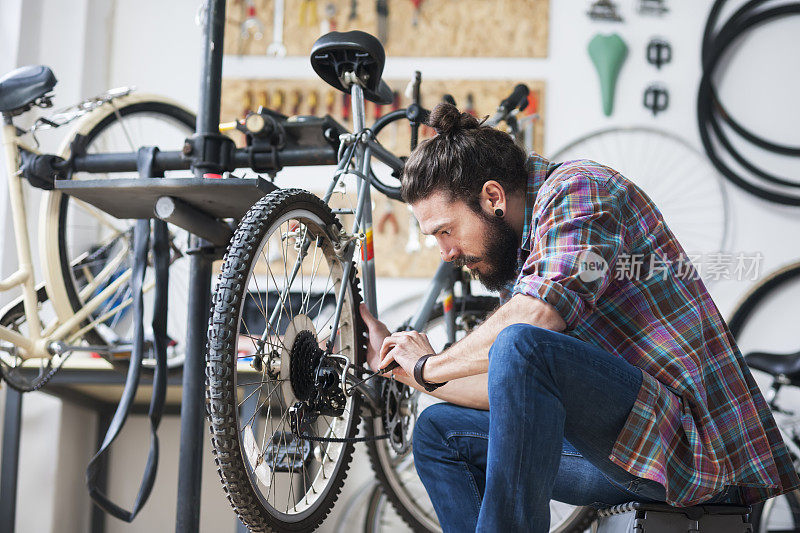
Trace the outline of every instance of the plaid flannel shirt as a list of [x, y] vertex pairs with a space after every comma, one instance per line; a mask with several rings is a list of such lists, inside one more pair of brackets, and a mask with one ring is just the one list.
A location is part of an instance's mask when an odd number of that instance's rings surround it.
[[[529, 173], [525, 219], [516, 282], [500, 295], [503, 301], [520, 292], [552, 304], [568, 326], [564, 333], [616, 354], [642, 370], [644, 378], [637, 399], [608, 459], [635, 475], [665, 485], [668, 503], [680, 506], [694, 505], [707, 499], [730, 485], [738, 485], [747, 504], [798, 488], [800, 482], [771, 413], [721, 315], [691, 262], [655, 204], [640, 188], [612, 169], [586, 159], [554, 164], [535, 154], [528, 159]], [[618, 267], [631, 264], [631, 257], [637, 257], [638, 273]]]

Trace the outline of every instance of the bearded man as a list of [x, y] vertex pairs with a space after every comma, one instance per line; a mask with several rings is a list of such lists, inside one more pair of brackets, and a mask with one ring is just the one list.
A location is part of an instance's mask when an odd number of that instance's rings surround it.
[[[665, 502], [679, 507], [707, 503], [751, 504], [797, 488], [800, 482], [769, 410], [712, 298], [655, 204], [639, 187], [612, 169], [586, 159], [555, 164], [534, 153], [528, 157], [505, 133], [485, 126], [448, 103], [435, 107], [428, 122], [438, 133], [412, 152], [403, 170], [402, 191], [424, 233], [436, 237], [443, 259], [469, 268], [487, 288], [501, 292], [502, 305], [468, 336], [436, 355], [424, 333], [406, 332], [391, 333], [362, 306], [370, 337], [368, 360], [375, 369], [398, 363], [392, 377], [445, 401], [425, 409], [416, 421], [413, 438], [414, 463], [445, 532], [549, 531], [549, 501], [553, 499], [575, 505], [612, 505], [630, 501]], [[641, 268], [632, 276], [617, 267], [634, 259]]]

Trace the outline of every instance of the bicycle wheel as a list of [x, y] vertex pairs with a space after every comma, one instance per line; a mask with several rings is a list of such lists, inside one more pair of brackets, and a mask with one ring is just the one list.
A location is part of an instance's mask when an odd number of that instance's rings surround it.
[[[794, 262], [768, 275], [747, 292], [736, 307], [728, 323], [729, 328], [743, 354], [764, 350], [767, 345], [769, 352], [787, 353], [797, 352], [800, 348], [796, 334], [795, 315], [784, 310], [794, 307], [800, 294], [800, 262]], [[750, 521], [756, 533], [800, 531], [800, 498], [794, 491], [752, 506]], [[780, 413], [775, 413], [776, 421], [780, 427], [782, 417]], [[796, 465], [799, 458], [793, 456]]]
[[[42, 219], [44, 232], [42, 256], [48, 290], [59, 317], [63, 321], [130, 268], [134, 221], [117, 219], [73, 197], [52, 191], [43, 203]], [[71, 135], [62, 145], [61, 156], [68, 157], [72, 142], [81, 135], [84, 139], [87, 153], [135, 152], [140, 146], [157, 146], [167, 149], [177, 149], [194, 130], [195, 118], [191, 112], [170, 101], [147, 95], [134, 95], [118, 98], [82, 118]], [[130, 283], [124, 282], [85, 322], [80, 336], [90, 344], [113, 347], [115, 355], [102, 354], [114, 364], [126, 369], [134, 324], [129, 309], [131, 300]], [[168, 329], [168, 368], [180, 368], [183, 362], [188, 286], [188, 232], [169, 224], [170, 246]], [[70, 177], [74, 180], [136, 178], [137, 173], [92, 174], [77, 172]], [[152, 316], [153, 298], [152, 294], [153, 272], [149, 269], [145, 280], [144, 317]], [[144, 365], [152, 370], [155, 363], [154, 358], [146, 353]], [[67, 341], [71, 344], [79, 340], [77, 335]], [[182, 173], [174, 172], [167, 175], [174, 178]]]
[[[370, 501], [366, 524], [373, 528], [364, 531], [398, 531], [403, 522], [415, 532], [437, 532], [441, 530], [432, 505], [414, 467], [413, 458], [410, 448], [403, 453], [398, 453], [387, 440], [367, 441], [367, 451], [372, 466], [381, 485], [383, 497], [374, 494]], [[495, 297], [468, 295], [454, 298], [453, 304], [457, 312], [456, 324], [457, 339], [462, 338], [481, 323], [499, 302]], [[596, 513], [594, 509], [574, 506], [551, 501], [551, 533], [581, 533], [588, 528]], [[437, 353], [444, 348], [446, 340], [443, 305], [440, 301], [433, 310], [424, 330]], [[416, 419], [416, 414], [435, 401], [432, 397], [415, 391], [403, 400], [410, 408], [412, 421]], [[383, 418], [377, 417], [366, 423], [367, 435], [382, 435], [385, 431]], [[414, 426], [409, 423], [407, 428], [409, 436]], [[387, 499], [392, 505], [385, 505]]]
[[684, 140], [670, 133], [648, 127], [623, 127], [604, 129], [581, 137], [555, 153], [550, 159], [558, 162], [576, 159], [590, 159], [613, 168], [644, 190], [660, 209], [666, 221], [690, 256], [727, 249], [729, 236], [729, 203], [723, 181], [712, 165], [696, 150]]
[[[232, 507], [251, 531], [306, 531], [318, 527], [336, 501], [352, 458], [353, 442], [324, 442], [317, 439], [351, 439], [358, 429], [359, 395], [345, 397], [339, 384], [342, 358], [362, 369], [365, 364], [366, 332], [358, 310], [359, 296], [354, 265], [349, 279], [343, 279], [343, 265], [332, 245], [341, 226], [328, 207], [316, 196], [296, 188], [274, 191], [257, 202], [240, 223], [226, 255], [215, 291], [209, 329], [207, 369], [207, 407], [211, 424], [212, 446], [218, 471]], [[324, 356], [319, 347], [329, 341], [337, 308], [337, 296], [343, 287], [344, 295], [332, 356]]]

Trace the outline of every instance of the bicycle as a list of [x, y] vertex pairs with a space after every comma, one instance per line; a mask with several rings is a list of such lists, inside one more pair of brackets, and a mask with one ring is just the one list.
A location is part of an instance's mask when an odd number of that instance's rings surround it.
[[[769, 376], [769, 391], [765, 396], [774, 416], [779, 430], [797, 469], [800, 473], [800, 416], [793, 410], [786, 407], [782, 400], [791, 399], [800, 385], [800, 356], [793, 331], [780, 322], [780, 317], [786, 315], [784, 309], [795, 304], [800, 280], [800, 262], [793, 262], [767, 275], [745, 294], [735, 308], [728, 323], [731, 333], [740, 345], [747, 365]], [[794, 491], [753, 506], [751, 521], [756, 532], [796, 531], [800, 529], [800, 496]], [[770, 352], [754, 351], [761, 345], [761, 341], [753, 342], [751, 334], [757, 332], [761, 338], [769, 338], [771, 344], [781, 346]], [[789, 394], [778, 394], [788, 388]], [[785, 338], [779, 338], [782, 332]], [[754, 350], [747, 349], [752, 345]]]
[[[417, 105], [387, 114], [368, 129], [365, 123], [364, 100], [385, 104], [392, 102], [392, 92], [380, 78], [384, 60], [383, 48], [375, 38], [362, 32], [332, 33], [320, 38], [313, 47], [310, 62], [320, 77], [334, 87], [351, 95], [353, 131], [339, 135], [338, 164], [322, 199], [302, 189], [278, 189], [258, 201], [240, 222], [227, 251], [214, 293], [208, 340], [206, 399], [215, 462], [228, 499], [241, 520], [253, 531], [314, 529], [325, 519], [339, 494], [351, 461], [355, 442], [366, 440], [373, 468], [405, 520], [417, 531], [439, 530], [433, 512], [418, 500], [426, 494], [404, 483], [411, 459], [410, 437], [419, 395], [390, 379], [377, 384], [366, 363], [366, 331], [358, 310], [361, 299], [354, 258], [359, 253], [365, 303], [374, 315], [377, 311], [372, 238], [371, 187], [392, 199], [400, 199], [399, 188], [380, 180], [372, 167], [373, 158], [387, 166], [397, 176], [404, 162], [374, 140], [378, 132], [393, 120], [408, 119], [412, 127], [412, 144], [426, 112]], [[465, 273], [444, 262], [438, 268], [420, 307], [406, 326], [420, 331], [438, 321], [444, 324], [446, 342], [451, 343], [481, 321], [497, 302], [471, 294]], [[327, 205], [345, 175], [355, 177], [358, 193], [356, 205], [348, 209], [333, 209]], [[518, 87], [487, 123], [513, 125], [514, 114], [527, 102], [524, 87]], [[366, 419], [364, 436], [356, 437], [360, 418]], [[345, 227], [344, 216], [352, 216], [352, 225]]]
[[[19, 288], [22, 293], [0, 311], [0, 375], [10, 386], [22, 392], [40, 389], [74, 352], [98, 353], [116, 366], [125, 368], [130, 355], [132, 321], [129, 311], [132, 300], [130, 290], [132, 235], [132, 222], [114, 219], [96, 208], [53, 189], [53, 178], [87, 179], [88, 174], [57, 165], [80, 155], [136, 151], [144, 140], [177, 144], [194, 131], [195, 114], [175, 102], [158, 96], [134, 93], [132, 88], [115, 89], [35, 120], [31, 128], [23, 130], [14, 120], [36, 108], [52, 108], [52, 91], [57, 81], [47, 66], [19, 68], [0, 79], [0, 109], [4, 120], [3, 137], [19, 269], [0, 282], [0, 292]], [[27, 222], [26, 198], [22, 180], [43, 191], [39, 221], [40, 251], [44, 282], [36, 283]], [[170, 225], [170, 251], [171, 294], [176, 299], [185, 294], [187, 272], [185, 231]], [[186, 307], [175, 305], [170, 313], [171, 366], [181, 365]], [[56, 155], [41, 154], [37, 149], [40, 132], [72, 125]], [[130, 173], [92, 174], [93, 179], [129, 178]], [[149, 293], [154, 281], [147, 277], [144, 290]], [[152, 307], [152, 297], [146, 297], [145, 307]], [[38, 368], [31, 379], [31, 368]]]

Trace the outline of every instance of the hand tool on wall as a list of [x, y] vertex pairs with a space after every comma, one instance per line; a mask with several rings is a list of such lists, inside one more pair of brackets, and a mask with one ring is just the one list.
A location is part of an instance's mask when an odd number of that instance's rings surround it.
[[246, 0], [246, 16], [241, 25], [241, 40], [246, 41], [251, 37], [256, 40], [261, 40], [263, 37], [263, 24], [257, 15], [255, 3], [255, 0]]
[[308, 114], [313, 116], [317, 115], [318, 110], [319, 98], [319, 94], [316, 90], [312, 90], [308, 95]]
[[333, 116], [335, 104], [335, 101], [337, 93], [332, 90], [327, 90], [325, 98], [325, 107], [327, 115]]
[[609, 35], [596, 34], [589, 43], [588, 49], [589, 55], [597, 71], [599, 76], [603, 107], [603, 111], [606, 116], [610, 116], [613, 111], [615, 89], [618, 76], [621, 68], [627, 56], [628, 47], [617, 33]]
[[665, 0], [639, 0], [638, 7], [638, 12], [643, 15], [650, 15], [661, 16], [669, 11]]
[[[398, 149], [399, 131], [400, 121], [394, 121], [391, 125], [392, 130], [391, 139], [391, 149], [395, 151]], [[399, 91], [393, 91], [393, 101], [391, 105], [390, 111], [395, 111], [400, 109], [401, 99]]]
[[420, 234], [419, 225], [412, 211], [410, 206], [407, 206], [409, 212], [408, 223], [408, 237], [405, 249], [406, 253], [413, 253], [419, 251], [421, 248], [420, 241]]
[[269, 96], [266, 90], [262, 90], [258, 92], [257, 109], [259, 110], [262, 108], [269, 108]]
[[329, 2], [325, 5], [324, 12], [324, 16], [320, 24], [320, 34], [324, 35], [332, 31], [336, 31], [337, 27], [336, 19], [337, 9], [336, 4]]
[[350, 9], [348, 17], [348, 21], [352, 21], [358, 18], [357, 11], [357, 0], [350, 0]]
[[343, 121], [347, 122], [350, 120], [351, 102], [351, 98], [349, 94], [342, 94], [342, 103], [341, 116]]
[[645, 89], [643, 101], [644, 107], [650, 110], [654, 116], [661, 112], [665, 111], [669, 105], [669, 94], [666, 88], [661, 84], [657, 83], [653, 83]]
[[315, 26], [319, 23], [317, 0], [300, 0], [299, 23], [301, 27], [304, 26], [308, 27]]
[[295, 89], [291, 94], [291, 102], [290, 104], [291, 116], [299, 115], [300, 111], [300, 107], [302, 103], [302, 94], [299, 89]]
[[419, 15], [421, 7], [423, 0], [411, 0], [414, 6], [414, 9], [412, 19], [412, 26], [417, 27], [419, 20]]
[[646, 50], [646, 58], [649, 63], [660, 69], [662, 65], [669, 63], [672, 58], [672, 49], [670, 44], [666, 41], [662, 39], [652, 38], [648, 44]]
[[376, 9], [378, 24], [378, 38], [385, 47], [388, 40], [388, 14], [389, 16], [388, 0], [376, 0]]
[[452, 105], [456, 106], [456, 102], [454, 97], [450, 94], [447, 93], [442, 96], [442, 102], [448, 103]]
[[610, 0], [597, 0], [591, 5], [587, 15], [593, 20], [597, 20], [618, 22], [622, 22], [623, 18], [619, 14], [616, 4]]
[[476, 117], [476, 113], [474, 101], [474, 96], [471, 92], [467, 93], [466, 98], [465, 107], [464, 111]]
[[285, 103], [285, 95], [284, 91], [280, 89], [275, 89], [272, 93], [270, 100], [270, 109], [282, 114]]
[[285, 4], [285, 0], [274, 0], [273, 39], [272, 43], [267, 47], [267, 55], [278, 57], [282, 57], [286, 55], [286, 48], [283, 42], [283, 35]]
[[386, 228], [387, 224], [392, 225], [392, 234], [397, 235], [399, 232], [399, 224], [394, 211], [394, 207], [391, 200], [387, 200], [387, 203], [385, 204], [384, 211], [379, 218], [376, 227], [377, 231], [381, 234], [386, 233]]
[[240, 115], [243, 119], [248, 113], [252, 111], [253, 107], [253, 97], [252, 93], [249, 89], [244, 92], [242, 99], [242, 110]]

